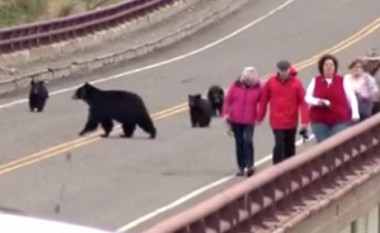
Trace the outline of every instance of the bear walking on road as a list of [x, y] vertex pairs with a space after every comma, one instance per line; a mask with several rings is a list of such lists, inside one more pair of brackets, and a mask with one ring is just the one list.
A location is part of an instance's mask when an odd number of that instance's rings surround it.
[[210, 104], [208, 100], [202, 98], [200, 94], [196, 94], [194, 95], [190, 95], [188, 96], [188, 100], [190, 115], [191, 125], [193, 128], [198, 126], [202, 128], [204, 127], [208, 127], [210, 125], [212, 114], [212, 109]]
[[72, 98], [75, 99], [81, 99], [89, 105], [89, 110], [88, 119], [83, 129], [79, 134], [81, 136], [89, 132], [96, 130], [100, 122], [100, 124], [104, 131], [103, 137], [108, 137], [113, 128], [113, 120], [117, 121], [122, 124], [122, 128], [125, 133], [121, 136], [129, 138], [132, 137], [137, 125], [149, 134], [151, 139], [156, 138], [156, 129], [145, 105], [141, 97], [134, 93], [126, 91], [116, 90], [100, 90], [87, 82], [76, 90]]
[[42, 112], [46, 104], [47, 99], [49, 98], [49, 94], [44, 82], [44, 81], [36, 81], [32, 79], [30, 84], [29, 101], [29, 108], [32, 113], [36, 110], [38, 111], [36, 112]]
[[224, 101], [224, 91], [220, 86], [214, 85], [210, 87], [207, 94], [207, 98], [209, 101], [211, 105], [213, 112], [213, 116], [220, 116], [222, 113], [222, 109]]

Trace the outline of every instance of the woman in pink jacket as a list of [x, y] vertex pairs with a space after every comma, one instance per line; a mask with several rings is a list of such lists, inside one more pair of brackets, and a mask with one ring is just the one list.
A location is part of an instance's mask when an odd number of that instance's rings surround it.
[[234, 135], [236, 147], [236, 156], [239, 172], [235, 175], [240, 176], [250, 176], [254, 174], [254, 150], [253, 141], [254, 127], [256, 122], [257, 108], [260, 100], [261, 88], [258, 75], [256, 69], [253, 67], [246, 67], [243, 71], [241, 76], [230, 87], [225, 100], [223, 108], [223, 115], [231, 126]]

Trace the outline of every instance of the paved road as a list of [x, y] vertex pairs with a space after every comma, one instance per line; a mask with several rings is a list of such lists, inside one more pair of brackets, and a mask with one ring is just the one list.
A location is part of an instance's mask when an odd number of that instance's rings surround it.
[[[156, 141], [146, 140], [144, 134], [139, 132], [136, 139], [128, 140], [115, 138], [103, 140], [91, 139], [95, 143], [89, 143], [79, 140], [30, 157], [31, 154], [65, 142], [75, 140], [86, 118], [87, 109], [84, 104], [70, 100], [71, 92], [66, 92], [52, 97], [44, 114], [29, 114], [25, 103], [0, 110], [0, 130], [3, 136], [0, 142], [1, 153], [0, 164], [8, 164], [0, 167], [0, 205], [22, 209], [41, 216], [54, 217], [77, 223], [111, 229], [119, 227], [204, 185], [231, 174], [235, 171], [232, 140], [225, 135], [225, 125], [217, 119], [210, 129], [190, 129], [187, 111], [173, 115], [169, 112], [156, 122], [159, 134]], [[322, 0], [316, 1], [296, 0], [287, 7], [226, 42], [191, 57], [144, 72], [140, 72], [107, 82], [97, 84], [100, 88], [109, 89], [117, 88], [136, 91], [144, 97], [152, 114], [185, 101], [188, 93], [203, 92], [212, 84], [228, 85], [244, 66], [253, 64], [264, 74], [271, 71], [278, 59], [287, 58], [294, 62], [302, 61], [344, 40], [378, 17], [380, 2], [369, 0]], [[264, 15], [286, 1], [280, 0], [257, 0], [249, 4], [245, 9], [223, 21], [166, 50], [158, 51], [147, 58], [137, 60], [83, 77], [57, 82], [50, 89], [57, 90], [81, 83], [85, 79], [96, 79], [127, 71], [186, 53], [218, 39]], [[272, 135], [266, 123], [256, 131], [256, 156], [258, 160], [271, 153]], [[376, 33], [340, 53], [342, 57], [342, 67], [346, 66], [349, 59], [362, 54], [370, 44], [378, 42], [380, 33]], [[59, 198], [59, 191], [65, 180], [67, 185], [63, 201], [62, 213], [58, 216], [52, 211]], [[305, 83], [316, 71], [316, 66], [301, 71]], [[0, 100], [2, 104], [22, 97], [25, 93]], [[63, 151], [69, 151], [73, 154], [71, 163], [66, 162]], [[27, 157], [25, 161], [10, 165], [10, 161]], [[36, 163], [41, 157], [53, 157]], [[237, 182], [233, 180], [225, 185]]]

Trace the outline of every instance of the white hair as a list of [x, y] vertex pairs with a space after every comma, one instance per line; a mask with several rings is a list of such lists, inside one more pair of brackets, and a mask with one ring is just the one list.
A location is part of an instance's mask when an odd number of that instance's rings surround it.
[[243, 79], [244, 79], [248, 77], [253, 77], [251, 78], [257, 79], [258, 77], [258, 73], [256, 68], [251, 66], [249, 67], [245, 67], [242, 72], [241, 77]]

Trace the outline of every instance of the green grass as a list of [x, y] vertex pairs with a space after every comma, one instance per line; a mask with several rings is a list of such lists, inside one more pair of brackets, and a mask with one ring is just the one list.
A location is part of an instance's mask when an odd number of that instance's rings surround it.
[[92, 10], [96, 8], [106, 6], [122, 1], [123, 0], [0, 0], [0, 28], [8, 27], [22, 24], [65, 16], [85, 11]]
[[43, 15], [46, 8], [46, 0], [16, 0], [9, 3], [5, 3], [0, 9], [0, 27], [4, 27], [36, 21], [42, 15]]

